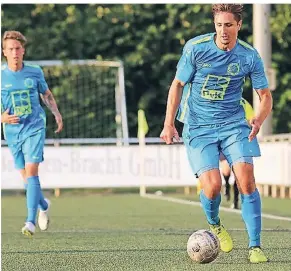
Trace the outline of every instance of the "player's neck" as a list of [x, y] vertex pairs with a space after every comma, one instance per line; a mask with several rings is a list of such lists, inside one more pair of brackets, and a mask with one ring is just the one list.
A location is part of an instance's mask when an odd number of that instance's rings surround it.
[[16, 64], [12, 63], [8, 63], [8, 68], [13, 71], [16, 72], [22, 69], [23, 67], [23, 62], [20, 62]]
[[221, 50], [226, 51], [230, 51], [235, 47], [237, 40], [233, 41], [228, 44], [222, 44], [219, 40], [219, 38], [218, 40], [215, 34], [214, 40], [217, 47]]

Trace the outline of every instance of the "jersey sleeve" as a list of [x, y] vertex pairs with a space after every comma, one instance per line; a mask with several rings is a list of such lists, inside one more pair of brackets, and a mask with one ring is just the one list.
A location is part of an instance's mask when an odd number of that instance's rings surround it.
[[252, 68], [250, 73], [250, 77], [252, 84], [253, 89], [257, 90], [262, 89], [268, 88], [268, 81], [265, 74], [263, 62], [258, 52], [256, 51], [254, 55]]
[[182, 55], [177, 65], [177, 69], [175, 78], [181, 81], [186, 84], [187, 83], [189, 83], [193, 77], [196, 71], [195, 62], [194, 64], [194, 59], [193, 55], [194, 55], [193, 49], [193, 45], [187, 43], [184, 47]]
[[44, 73], [43, 73], [42, 69], [40, 69], [39, 78], [38, 87], [38, 91], [40, 94], [44, 94], [47, 89], [48, 91], [48, 86], [46, 81], [44, 77]]

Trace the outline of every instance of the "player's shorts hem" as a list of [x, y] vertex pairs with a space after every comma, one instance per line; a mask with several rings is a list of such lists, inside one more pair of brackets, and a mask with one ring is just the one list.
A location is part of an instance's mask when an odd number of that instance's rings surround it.
[[253, 157], [251, 156], [243, 156], [241, 157], [240, 157], [234, 160], [230, 165], [231, 169], [236, 163], [246, 163], [254, 165], [253, 164]]
[[25, 164], [26, 164], [28, 163], [33, 164], [38, 164], [43, 162], [45, 160], [43, 159], [41, 160], [37, 160], [29, 161], [31, 160], [26, 160], [24, 164], [19, 165], [15, 163], [14, 166], [16, 170], [20, 170], [25, 169]]
[[20, 170], [25, 169], [25, 165], [20, 165], [14, 164], [14, 166], [16, 170]]
[[44, 159], [40, 160], [36, 160], [30, 161], [32, 160], [26, 160], [25, 163], [28, 164], [26, 163], [34, 164], [38, 164], [44, 161]]
[[215, 166], [214, 166], [210, 165], [212, 166], [207, 166], [202, 168], [197, 171], [195, 175], [196, 175], [196, 176], [198, 179], [201, 175], [202, 174], [213, 169], [218, 169], [219, 171], [219, 167]]

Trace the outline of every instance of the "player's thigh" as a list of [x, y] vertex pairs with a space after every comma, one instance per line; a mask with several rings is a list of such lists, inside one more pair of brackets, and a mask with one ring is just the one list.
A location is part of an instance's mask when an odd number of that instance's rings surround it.
[[22, 142], [18, 142], [20, 143], [12, 144], [8, 144], [9, 149], [13, 157], [14, 163], [15, 168], [19, 170], [20, 170], [25, 168], [25, 162], [24, 155], [22, 151]]
[[[229, 125], [227, 125], [221, 129], [221, 134], [222, 138], [221, 145], [221, 150], [228, 162], [231, 168], [237, 161], [244, 162], [244, 157], [257, 157], [261, 155], [260, 150], [258, 143], [257, 138], [253, 139], [250, 143], [248, 137], [250, 133], [251, 129], [250, 128], [245, 120]], [[250, 162], [248, 158], [246, 158], [246, 162]]]
[[32, 163], [38, 164], [44, 160], [43, 154], [44, 150], [45, 136], [45, 130], [44, 129], [40, 130], [39, 131], [39, 132], [25, 139], [25, 140], [22, 146], [22, 150], [24, 155], [25, 163], [28, 164], [26, 163], [34, 164]]
[[253, 158], [251, 157], [241, 157], [243, 158], [237, 160], [237, 162], [233, 164], [233, 170], [239, 189], [242, 194], [250, 194], [255, 191], [256, 186], [255, 185], [254, 171], [253, 162]]
[[203, 173], [210, 170], [215, 169], [219, 169], [219, 157], [218, 144], [211, 130], [206, 130], [203, 128], [198, 128], [193, 130], [184, 127], [183, 133], [183, 137], [184, 143], [186, 147], [188, 159], [191, 167], [194, 174], [198, 177]]

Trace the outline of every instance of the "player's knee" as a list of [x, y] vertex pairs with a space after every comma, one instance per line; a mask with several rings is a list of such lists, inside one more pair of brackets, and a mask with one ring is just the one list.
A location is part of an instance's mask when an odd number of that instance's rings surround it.
[[206, 172], [202, 174], [201, 175], [199, 178], [201, 181], [202, 186], [204, 193], [207, 198], [212, 199], [216, 198], [220, 193], [221, 189], [221, 184], [222, 184], [220, 176], [219, 170], [215, 169]]
[[216, 187], [208, 187], [205, 189], [203, 189], [205, 196], [209, 199], [215, 199], [220, 193], [221, 189], [219, 189]]
[[241, 184], [240, 189], [242, 194], [247, 194], [247, 195], [251, 194], [255, 191], [256, 187], [254, 179], [246, 181], [245, 182]]
[[33, 163], [27, 163], [25, 166], [26, 179], [27, 178], [34, 176], [38, 176], [38, 170], [39, 164]]

